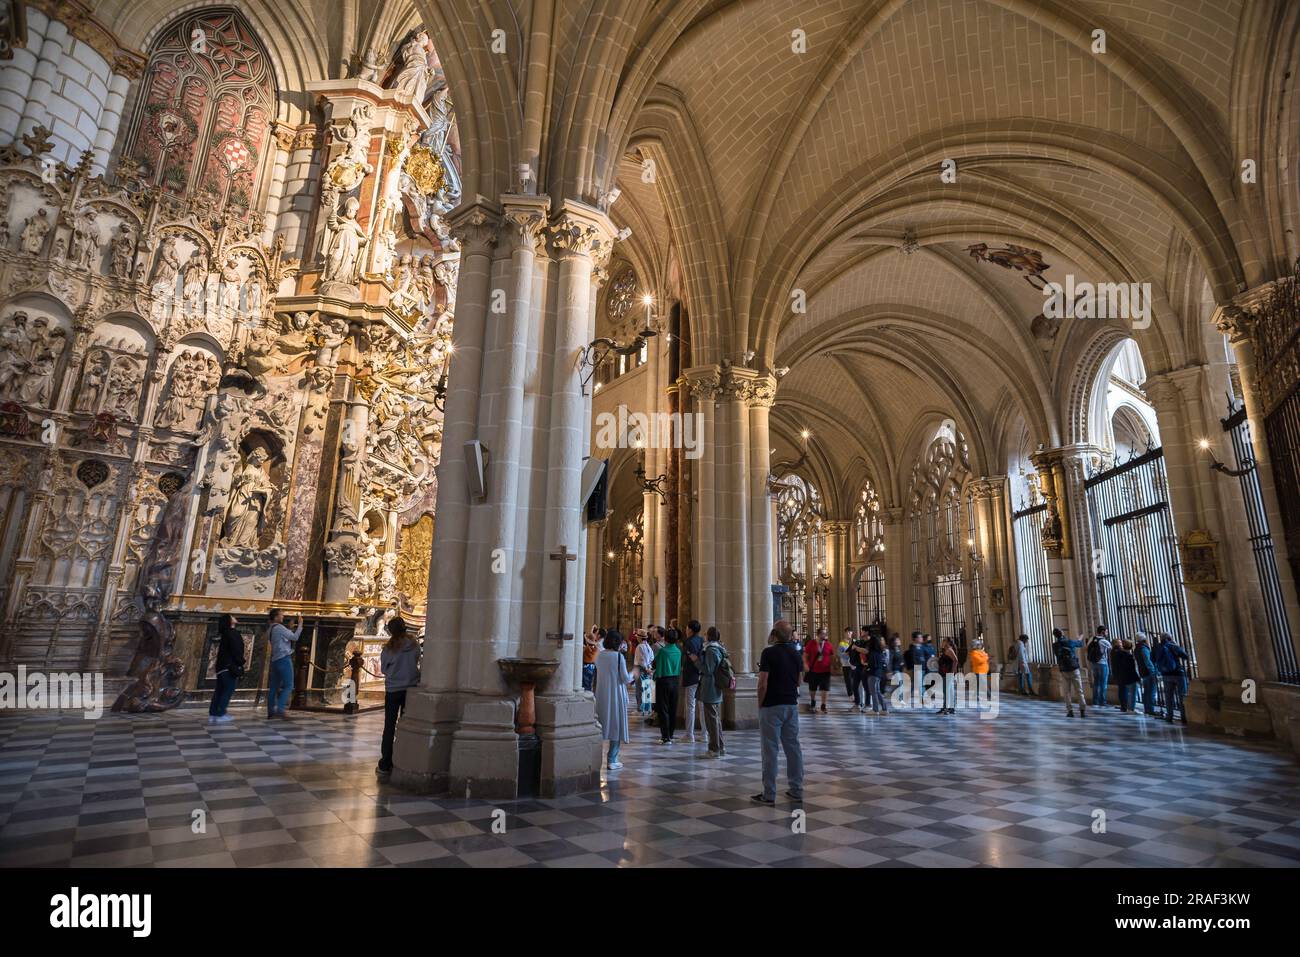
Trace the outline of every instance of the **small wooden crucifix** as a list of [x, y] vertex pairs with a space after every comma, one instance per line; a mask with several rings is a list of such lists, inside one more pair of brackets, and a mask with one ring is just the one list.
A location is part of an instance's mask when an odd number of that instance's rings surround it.
[[567, 562], [576, 561], [578, 557], [576, 553], [570, 553], [565, 545], [561, 545], [558, 551], [549, 554], [549, 559], [561, 561], [558, 597], [558, 618], [557, 631], [546, 635], [547, 640], [555, 640], [558, 646], [562, 647], [564, 642], [573, 640], [573, 634], [564, 632], [566, 598], [567, 594]]

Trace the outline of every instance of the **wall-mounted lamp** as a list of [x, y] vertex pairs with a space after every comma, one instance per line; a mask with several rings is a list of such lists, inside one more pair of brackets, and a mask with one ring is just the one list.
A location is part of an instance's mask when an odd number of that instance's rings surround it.
[[639, 331], [631, 342], [625, 344], [609, 337], [599, 337], [580, 350], [578, 358], [578, 368], [581, 375], [581, 384], [583, 396], [587, 394], [587, 387], [599, 366], [612, 355], [630, 356], [639, 353], [647, 341], [658, 334], [652, 324], [652, 315], [653, 297], [647, 294], [643, 298], [646, 308], [646, 327]]
[[1247, 474], [1256, 468], [1256, 464], [1253, 459], [1248, 460], [1248, 464], [1244, 468], [1236, 469], [1229, 468], [1225, 464], [1218, 460], [1213, 451], [1210, 441], [1206, 438], [1198, 440], [1198, 448], [1207, 453], [1211, 458], [1210, 466], [1211, 470], [1218, 471], [1230, 477], [1239, 477]]

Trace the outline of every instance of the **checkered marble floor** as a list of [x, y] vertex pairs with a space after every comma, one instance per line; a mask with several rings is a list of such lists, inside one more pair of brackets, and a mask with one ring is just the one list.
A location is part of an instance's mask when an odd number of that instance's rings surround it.
[[[774, 808], [750, 803], [759, 786], [758, 732], [729, 732], [727, 760], [705, 760], [703, 745], [660, 747], [656, 729], [638, 726], [624, 752], [625, 769], [607, 773], [602, 790], [562, 799], [495, 802], [410, 795], [378, 782], [374, 774], [382, 715], [351, 718], [299, 713], [291, 723], [269, 723], [250, 710], [233, 709], [235, 724], [209, 729], [205, 711], [185, 709], [161, 716], [0, 715], [0, 866], [770, 866], [1109, 867], [1296, 866], [1300, 861], [1300, 771], [1292, 757], [1272, 746], [1195, 733], [1139, 716], [1089, 712], [1086, 721], [1065, 718], [1059, 704], [1003, 696], [996, 720], [913, 712], [882, 718], [850, 715], [841, 697], [828, 716], [800, 716], [806, 766], [805, 833], [795, 833], [796, 804], [782, 796]], [[506, 811], [505, 833], [492, 832], [496, 808]], [[207, 820], [202, 834], [191, 826], [199, 809]]]

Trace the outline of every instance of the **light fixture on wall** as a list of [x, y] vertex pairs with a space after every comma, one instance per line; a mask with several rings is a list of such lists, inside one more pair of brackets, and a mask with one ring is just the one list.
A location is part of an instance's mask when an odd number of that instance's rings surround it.
[[621, 343], [611, 337], [598, 337], [580, 350], [578, 358], [578, 367], [581, 377], [581, 386], [583, 395], [587, 395], [587, 387], [596, 371], [604, 361], [612, 355], [629, 356], [638, 354], [648, 340], [658, 335], [652, 324], [653, 297], [646, 293], [642, 300], [646, 307], [646, 324], [629, 343]]
[[1240, 477], [1255, 470], [1256, 464], [1253, 458], [1249, 459], [1245, 467], [1238, 469], [1232, 469], [1216, 458], [1210, 442], [1207, 438], [1203, 438], [1198, 441], [1198, 448], [1207, 453], [1211, 458], [1210, 466], [1211, 470], [1218, 471], [1230, 477]]
[[666, 502], [666, 489], [667, 475], [662, 473], [653, 479], [647, 479], [644, 467], [644, 458], [638, 464], [634, 474], [643, 493], [653, 493], [659, 496], [661, 502]]

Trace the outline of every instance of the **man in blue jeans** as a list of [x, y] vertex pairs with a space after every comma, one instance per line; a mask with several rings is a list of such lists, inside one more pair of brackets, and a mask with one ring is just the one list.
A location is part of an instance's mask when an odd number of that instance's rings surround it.
[[296, 630], [290, 630], [283, 622], [283, 612], [279, 609], [271, 609], [269, 616], [269, 630], [268, 634], [271, 650], [271, 660], [268, 684], [268, 719], [287, 719], [285, 712], [293, 686], [293, 649], [302, 631], [301, 615], [296, 618]]
[[779, 756], [778, 745], [784, 749], [787, 764], [788, 796], [797, 801], [803, 799], [803, 762], [799, 739], [798, 704], [799, 688], [804, 667], [802, 657], [792, 642], [792, 628], [783, 618], [775, 623], [769, 639], [770, 643], [760, 656], [757, 696], [759, 703], [763, 791], [751, 798], [759, 804], [774, 805]]
[[1098, 708], [1105, 707], [1110, 667], [1110, 656], [1112, 645], [1108, 636], [1108, 629], [1105, 625], [1097, 627], [1096, 632], [1087, 649], [1087, 656], [1091, 666], [1092, 694], [1092, 704]]
[[1185, 726], [1188, 722], [1185, 711], [1184, 700], [1187, 687], [1187, 677], [1184, 663], [1190, 660], [1187, 652], [1180, 647], [1170, 635], [1157, 635], [1157, 644], [1152, 654], [1153, 660], [1161, 675], [1165, 702], [1165, 720], [1172, 724], [1177, 710], [1181, 715], [1181, 721]]

